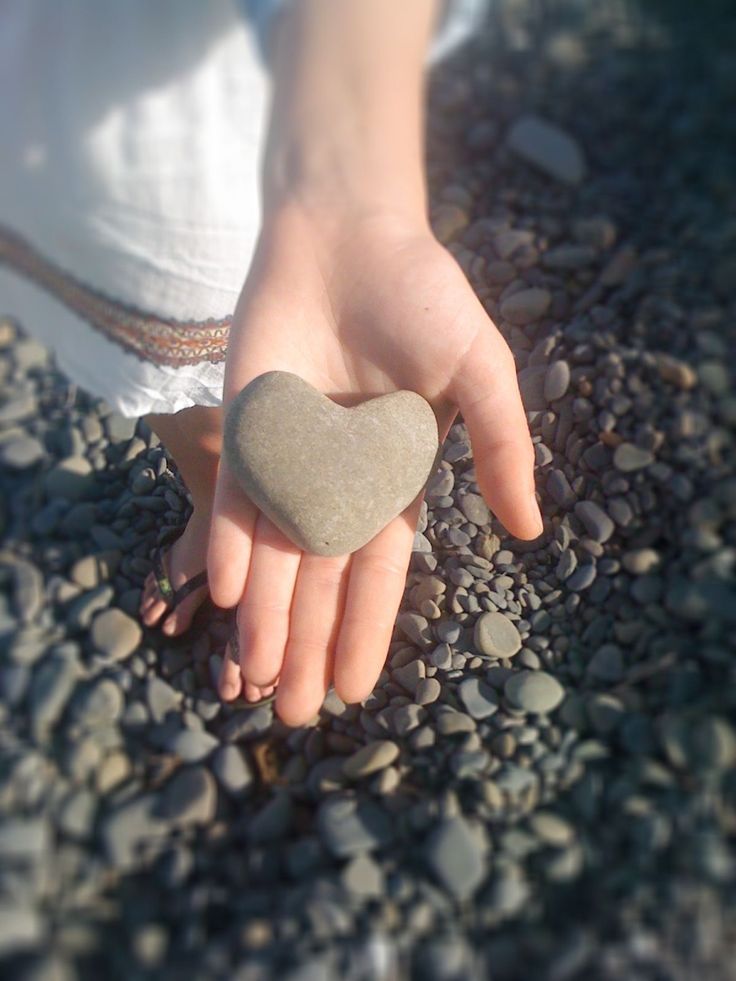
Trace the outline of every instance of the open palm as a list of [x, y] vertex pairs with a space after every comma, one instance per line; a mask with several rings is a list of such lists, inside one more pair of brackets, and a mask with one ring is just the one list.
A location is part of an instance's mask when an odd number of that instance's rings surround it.
[[[496, 515], [514, 535], [533, 539], [542, 529], [533, 491], [533, 453], [511, 354], [454, 260], [427, 230], [392, 216], [368, 217], [346, 224], [316, 223], [296, 209], [267, 225], [240, 300], [231, 333], [225, 379], [224, 406], [253, 378], [269, 370], [291, 371], [340, 404], [349, 405], [397, 390], [410, 389], [424, 395], [435, 411], [440, 439], [444, 440], [458, 410], [462, 411], [473, 446], [478, 486]], [[208, 554], [209, 587], [215, 602], [224, 607], [238, 606], [240, 664], [225, 658], [219, 684], [221, 697], [257, 699], [277, 686], [276, 713], [289, 725], [304, 724], [315, 715], [331, 683], [345, 702], [356, 702], [369, 695], [383, 666], [402, 594], [423, 493], [368, 543], [350, 556], [321, 557], [298, 550], [246, 497], [221, 459]]]

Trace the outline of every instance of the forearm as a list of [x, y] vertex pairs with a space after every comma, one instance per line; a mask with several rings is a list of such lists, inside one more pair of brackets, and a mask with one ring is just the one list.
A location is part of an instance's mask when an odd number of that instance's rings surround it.
[[424, 175], [424, 60], [437, 9], [436, 0], [299, 0], [280, 18], [273, 41], [273, 96], [263, 175], [263, 194], [266, 211], [293, 200], [304, 207], [320, 209], [338, 206], [362, 215], [387, 211], [402, 212], [412, 219], [426, 220], [426, 189]]

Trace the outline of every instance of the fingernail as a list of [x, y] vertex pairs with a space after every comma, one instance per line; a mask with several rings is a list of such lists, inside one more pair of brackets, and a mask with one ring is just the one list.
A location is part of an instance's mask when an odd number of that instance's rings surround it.
[[544, 527], [541, 511], [534, 491], [530, 492], [530, 500], [537, 527], [536, 535], [538, 536], [542, 534]]

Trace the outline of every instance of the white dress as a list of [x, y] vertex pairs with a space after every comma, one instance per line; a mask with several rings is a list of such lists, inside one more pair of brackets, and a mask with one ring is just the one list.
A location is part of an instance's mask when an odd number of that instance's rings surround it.
[[[0, 6], [0, 271], [0, 314], [11, 316], [52, 351], [67, 377], [126, 416], [174, 412], [193, 405], [220, 406], [230, 318], [248, 270], [260, 226], [258, 176], [269, 81], [264, 48], [269, 24], [285, 0], [281, 0], [89, 0], [5, 0]], [[437, 62], [477, 27], [484, 13], [485, 0], [455, 0], [447, 5], [427, 61]]]

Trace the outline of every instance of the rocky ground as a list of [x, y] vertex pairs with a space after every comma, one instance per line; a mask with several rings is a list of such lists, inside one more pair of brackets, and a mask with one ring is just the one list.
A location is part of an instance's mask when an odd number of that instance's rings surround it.
[[583, 28], [567, 26], [558, 6], [500, 5], [492, 29], [434, 78], [429, 160], [434, 223], [514, 349], [534, 440], [546, 533], [535, 543], [516, 542], [489, 514], [477, 491], [467, 433], [459, 420], [446, 443], [442, 468], [431, 480], [389, 662], [371, 698], [348, 707], [331, 694], [314, 726], [289, 731], [265, 709], [220, 705], [211, 681], [228, 629], [225, 615], [207, 605], [187, 638], [174, 643], [140, 629], [135, 615], [152, 548], [169, 527], [182, 525], [189, 506], [172, 462], [150, 433], [69, 385], [38, 346], [11, 322], [0, 326], [2, 543], [0, 578], [0, 970], [18, 981], [117, 978], [437, 979], [726, 981], [736, 976], [736, 588], [736, 399], [732, 377], [736, 341], [736, 67], [723, 30], [709, 35], [672, 20], [645, 19], [625, 5], [590, 5]]

